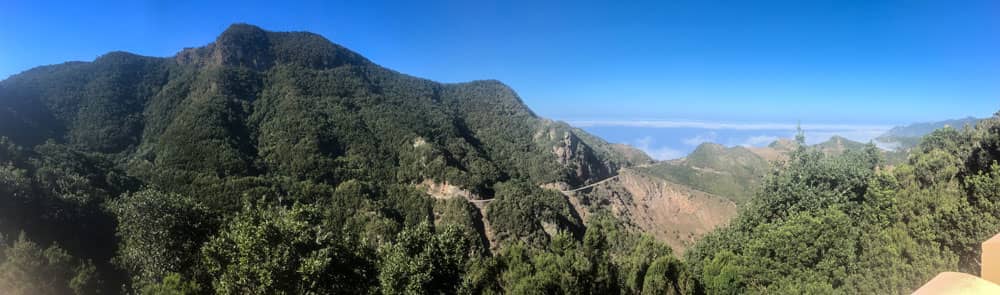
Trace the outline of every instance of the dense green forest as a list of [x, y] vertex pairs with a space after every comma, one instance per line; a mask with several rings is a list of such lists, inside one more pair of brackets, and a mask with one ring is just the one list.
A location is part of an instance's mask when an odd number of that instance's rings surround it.
[[[552, 183], [572, 187], [594, 183], [647, 160], [563, 123], [546, 120], [533, 114], [510, 88], [496, 81], [442, 84], [393, 72], [315, 34], [268, 32], [249, 25], [234, 25], [207, 46], [186, 50], [171, 58], [144, 57], [116, 51], [91, 61], [35, 68], [0, 82], [0, 294], [498, 294], [907, 293], [942, 270], [978, 271], [978, 243], [1000, 229], [1000, 118], [987, 119], [968, 130], [941, 129], [926, 137], [903, 164], [888, 167], [874, 145], [833, 155], [800, 146], [755, 186], [736, 220], [702, 240], [681, 258], [656, 239], [630, 230], [610, 212], [598, 212], [584, 221], [559, 191], [541, 188]], [[470, 192], [472, 200], [491, 201], [484, 211], [465, 198], [433, 198], [417, 184], [428, 182], [449, 184]]]
[[[619, 168], [650, 161], [646, 155], [631, 153], [563, 123], [536, 117], [509, 87], [495, 81], [443, 84], [396, 73], [310, 32], [274, 33], [247, 25], [233, 25], [208, 46], [188, 49], [171, 58], [143, 57], [121, 52], [109, 53], [92, 62], [76, 62], [35, 68], [0, 82], [0, 236], [0, 294], [155, 293], [476, 293], [535, 288], [539, 282], [552, 291], [640, 289], [648, 264], [659, 261], [659, 271], [677, 273], [679, 262], [661, 245], [628, 232], [612, 233], [613, 218], [604, 218], [604, 227], [586, 226], [559, 192], [540, 188], [542, 184], [583, 185], [612, 176]], [[452, 185], [472, 193], [471, 198], [493, 201], [487, 210], [480, 210], [465, 199], [433, 199], [417, 184], [428, 182]], [[680, 289], [670, 280], [658, 282], [648, 290]], [[640, 244], [651, 249], [634, 258], [628, 250]], [[633, 279], [629, 285], [618, 280], [620, 271]], [[495, 240], [487, 239], [487, 220]]]

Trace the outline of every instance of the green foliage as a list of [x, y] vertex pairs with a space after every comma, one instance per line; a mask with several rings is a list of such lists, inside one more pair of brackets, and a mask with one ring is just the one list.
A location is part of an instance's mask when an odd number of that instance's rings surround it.
[[121, 240], [116, 259], [116, 263], [133, 274], [132, 282], [133, 286], [143, 286], [165, 280], [168, 274], [199, 269], [199, 250], [203, 242], [215, 229], [215, 221], [210, 218], [205, 207], [186, 197], [147, 189], [134, 193], [126, 194], [110, 203], [109, 208], [118, 220], [117, 235]]
[[296, 205], [290, 208], [274, 207], [259, 202], [252, 205], [248, 205], [215, 236], [206, 243], [202, 250], [203, 263], [212, 279], [211, 283], [217, 293], [228, 294], [311, 294], [356, 293], [370, 285], [374, 277], [367, 254], [345, 240], [323, 222], [323, 217], [319, 209], [306, 205]]
[[455, 293], [463, 282], [462, 275], [470, 261], [479, 258], [479, 253], [470, 252], [472, 242], [458, 227], [446, 227], [442, 231], [434, 233], [426, 222], [403, 230], [396, 238], [395, 242], [383, 245], [379, 250], [379, 280], [382, 292], [386, 294], [442, 294]]
[[879, 153], [872, 148], [840, 155], [825, 155], [819, 152], [802, 149], [792, 154], [788, 163], [765, 180], [762, 189], [731, 225], [708, 236], [687, 253], [687, 260], [707, 292], [725, 294], [748, 293], [838, 293], [857, 294], [910, 292], [941, 271], [961, 271], [977, 274], [980, 243], [995, 234], [1000, 225], [998, 206], [1000, 177], [995, 144], [1000, 135], [996, 127], [1000, 117], [982, 121], [977, 128], [960, 131], [946, 127], [931, 133], [913, 151], [906, 163], [887, 170], [882, 167]]
[[[115, 246], [113, 218], [104, 211], [101, 204], [115, 195], [132, 187], [135, 182], [115, 167], [107, 157], [98, 153], [84, 152], [70, 146], [56, 144], [51, 142], [38, 146], [33, 150], [21, 148], [3, 139], [3, 153], [7, 163], [0, 163], [0, 234], [15, 235], [19, 232], [26, 232], [39, 244], [57, 244], [68, 253], [88, 262], [74, 285], [84, 289], [113, 289], [117, 273], [110, 262]], [[112, 279], [106, 281], [87, 278], [99, 276]]]
[[694, 294], [696, 290], [683, 263], [679, 260], [672, 256], [661, 256], [652, 262], [646, 272], [642, 287], [642, 294]]
[[578, 241], [564, 231], [556, 234], [544, 248], [535, 248], [519, 243], [508, 246], [497, 256], [502, 270], [499, 276], [500, 284], [506, 293], [521, 294], [690, 294], [699, 290], [692, 276], [682, 262], [673, 256], [669, 247], [648, 237], [625, 232], [619, 223], [607, 216], [597, 215], [590, 222], [582, 241]]
[[549, 223], [561, 230], [566, 230], [579, 232], [581, 228], [581, 223], [562, 194], [555, 191], [543, 189], [522, 181], [514, 181], [497, 184], [496, 189], [495, 201], [490, 204], [486, 213], [488, 218], [492, 224], [498, 239], [503, 240], [519, 240], [534, 245], [544, 245], [548, 237], [543, 229], [543, 223]]
[[749, 201], [753, 193], [760, 185], [763, 179], [772, 170], [771, 163], [743, 147], [737, 147], [727, 148], [720, 145], [709, 143], [703, 143], [682, 161], [676, 162], [672, 161], [662, 162], [646, 167], [637, 168], [638, 171], [677, 183], [687, 185], [702, 191], [728, 198], [738, 205], [742, 205]]
[[161, 282], [153, 284], [147, 285], [140, 291], [141, 294], [150, 295], [189, 295], [198, 294], [201, 290], [200, 286], [196, 283], [192, 281], [185, 281], [181, 275], [176, 273], [172, 273], [165, 276]]
[[21, 233], [18, 239], [11, 244], [0, 244], [0, 269], [0, 293], [13, 295], [22, 294], [100, 294], [100, 279], [96, 274], [95, 266], [88, 261], [80, 261], [55, 244], [43, 250], [38, 244], [27, 239], [25, 234]]
[[[56, 244], [83, 261], [67, 287], [115, 292], [158, 294], [223, 293], [375, 293], [382, 292], [503, 293], [504, 259], [489, 252], [485, 220], [493, 225], [502, 245], [522, 240], [539, 249], [549, 247], [547, 228], [570, 232], [559, 245], [587, 252], [583, 270], [568, 277], [587, 278], [602, 290], [617, 289], [617, 270], [602, 237], [584, 235], [582, 222], [559, 192], [540, 189], [541, 184], [562, 183], [577, 186], [606, 178], [622, 167], [650, 161], [640, 153], [623, 154], [622, 149], [563, 123], [538, 118], [509, 87], [497, 81], [444, 84], [396, 73], [315, 34], [267, 32], [251, 25], [234, 25], [206, 47], [187, 49], [170, 58], [143, 57], [121, 52], [108, 53], [96, 60], [35, 68], [0, 82], [0, 234], [9, 235], [25, 231], [43, 245]], [[435, 201], [414, 185], [428, 180], [456, 186], [493, 201], [486, 213], [464, 200]], [[552, 270], [560, 264], [541, 263]]]

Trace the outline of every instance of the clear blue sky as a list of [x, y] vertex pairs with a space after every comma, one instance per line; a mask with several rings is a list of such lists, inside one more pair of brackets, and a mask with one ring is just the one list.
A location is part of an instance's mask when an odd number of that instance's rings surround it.
[[3, 0], [0, 4], [0, 79], [35, 66], [73, 60], [88, 61], [105, 52], [119, 50], [154, 56], [171, 56], [182, 48], [205, 45], [233, 22], [247, 22], [271, 30], [305, 30], [315, 32], [398, 71], [445, 82], [495, 78], [511, 85], [538, 114], [559, 119], [666, 119], [744, 121], [790, 121], [898, 123], [968, 116], [989, 116], [1000, 108], [1000, 1], [800, 1], [570, 1], [560, 2], [538, 1], [320, 1], [295, 3], [242, 1], [203, 3], [199, 1], [129, 1], [107, 2]]

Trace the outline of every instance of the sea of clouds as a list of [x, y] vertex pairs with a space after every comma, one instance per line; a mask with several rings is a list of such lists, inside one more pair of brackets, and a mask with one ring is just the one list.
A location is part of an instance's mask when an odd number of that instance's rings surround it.
[[758, 147], [765, 146], [780, 138], [793, 138], [797, 128], [801, 127], [805, 134], [807, 143], [812, 144], [823, 142], [836, 135], [856, 141], [867, 143], [892, 128], [892, 125], [864, 124], [833, 124], [765, 122], [723, 122], [668, 120], [566, 120], [569, 124], [583, 129], [612, 142], [629, 144], [641, 149], [654, 158], [660, 160], [674, 159], [684, 157], [702, 143], [709, 142], [730, 146], [743, 146]]

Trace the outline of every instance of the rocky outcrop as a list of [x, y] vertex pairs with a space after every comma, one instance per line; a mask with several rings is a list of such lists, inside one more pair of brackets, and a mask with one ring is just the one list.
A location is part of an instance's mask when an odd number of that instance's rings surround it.
[[566, 123], [547, 121], [542, 123], [542, 128], [535, 135], [535, 140], [541, 144], [550, 146], [551, 151], [556, 158], [557, 162], [571, 171], [570, 180], [572, 185], [583, 185], [592, 183], [614, 175], [615, 171], [627, 164], [607, 156], [601, 158], [595, 150], [597, 144], [604, 144], [610, 149], [610, 144], [604, 143], [589, 143], [583, 141]]
[[437, 200], [446, 200], [461, 199], [466, 201], [473, 205], [478, 211], [477, 216], [479, 220], [473, 220], [476, 230], [480, 232], [489, 244], [491, 252], [499, 249], [499, 242], [495, 236], [495, 233], [487, 217], [487, 208], [492, 199], [484, 199], [468, 190], [446, 183], [438, 183], [432, 180], [428, 179], [417, 185], [417, 187], [425, 191], [428, 195]]
[[444, 199], [463, 198], [469, 200], [478, 200], [482, 198], [470, 191], [448, 183], [446, 182], [442, 183], [438, 183], [428, 179], [419, 184], [418, 186], [423, 188], [433, 199]]
[[255, 26], [244, 24], [233, 24], [212, 43], [198, 48], [187, 48], [178, 53], [174, 58], [177, 63], [184, 65], [241, 67], [258, 71], [265, 71], [277, 65], [293, 65], [316, 69], [327, 69], [348, 64], [358, 65], [371, 64], [368, 60], [356, 53], [333, 43], [319, 35], [306, 32], [283, 32], [279, 33], [269, 32]]

